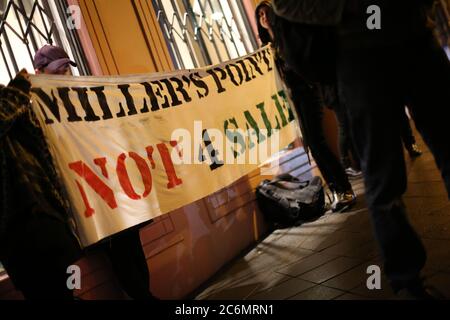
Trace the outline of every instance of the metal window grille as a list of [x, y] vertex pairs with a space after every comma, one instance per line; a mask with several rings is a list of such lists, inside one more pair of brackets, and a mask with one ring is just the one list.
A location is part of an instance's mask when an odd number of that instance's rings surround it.
[[34, 69], [32, 63], [35, 52], [43, 45], [48, 44], [57, 45], [65, 49], [78, 66], [77, 70], [73, 70], [75, 74], [89, 75], [90, 71], [87, 64], [77, 35], [76, 30], [70, 30], [67, 26], [66, 21], [69, 15], [67, 12], [67, 3], [63, 0], [56, 0], [52, 1], [42, 0], [0, 0], [0, 67], [1, 77], [0, 79], [3, 83], [14, 76], [21, 68], [25, 67], [30, 72]]
[[156, 10], [158, 20], [168, 43], [172, 57], [179, 68], [185, 69], [198, 67], [217, 63], [238, 57], [254, 51], [257, 47], [257, 42], [252, 33], [251, 28], [241, 1], [231, 0], [153, 0], [153, 4]]

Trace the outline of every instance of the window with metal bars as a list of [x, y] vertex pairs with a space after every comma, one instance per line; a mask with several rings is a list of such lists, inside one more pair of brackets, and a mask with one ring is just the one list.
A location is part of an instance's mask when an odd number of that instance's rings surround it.
[[73, 74], [78, 75], [89, 75], [90, 73], [76, 30], [72, 30], [68, 27], [66, 22], [69, 16], [66, 0], [0, 0], [0, 83], [6, 84], [20, 69], [25, 68], [31, 73], [34, 69], [32, 61], [35, 53], [39, 48], [46, 44], [56, 45], [64, 48], [71, 58], [77, 63], [78, 67], [72, 70]]
[[152, 0], [154, 5], [158, 20], [165, 36], [174, 62], [179, 69], [195, 68], [218, 63], [245, 55], [257, 49], [257, 43], [254, 37], [243, 6], [242, 1], [230, 0]]

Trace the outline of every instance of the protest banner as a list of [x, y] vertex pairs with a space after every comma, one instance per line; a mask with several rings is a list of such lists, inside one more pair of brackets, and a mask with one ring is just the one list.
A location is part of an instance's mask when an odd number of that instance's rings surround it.
[[176, 209], [224, 188], [255, 169], [270, 156], [280, 151], [297, 137], [293, 111], [277, 76], [271, 48], [265, 47], [248, 56], [206, 68], [154, 74], [121, 76], [85, 77], [55, 76], [32, 76], [32, 105], [45, 135], [58, 172], [73, 210], [79, 235], [83, 245], [87, 246], [120, 231]]

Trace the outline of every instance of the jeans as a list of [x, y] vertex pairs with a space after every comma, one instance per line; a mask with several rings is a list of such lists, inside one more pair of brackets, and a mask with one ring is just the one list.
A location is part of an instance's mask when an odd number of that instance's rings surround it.
[[346, 109], [342, 102], [339, 98], [337, 87], [337, 85], [323, 85], [322, 88], [324, 99], [325, 105], [333, 109], [336, 115], [338, 121], [339, 137], [339, 145], [340, 159], [342, 164], [344, 168], [349, 168], [354, 166], [358, 170], [360, 170], [359, 156], [357, 155], [355, 147], [351, 137], [349, 120]]
[[360, 158], [365, 181], [366, 197], [376, 237], [379, 243], [384, 261], [386, 274], [394, 290], [405, 288], [416, 282], [426, 261], [426, 253], [420, 239], [408, 221], [401, 197], [407, 188], [407, 178], [401, 139], [401, 118], [404, 113], [404, 106], [408, 105], [417, 128], [433, 154], [450, 196], [450, 151], [448, 123], [446, 111], [450, 106], [450, 64], [443, 51], [428, 33], [405, 40], [400, 39], [394, 44], [362, 45], [342, 32], [339, 39], [340, 50], [338, 55], [337, 70], [340, 93], [348, 112], [353, 139]]
[[323, 118], [323, 102], [321, 98], [321, 94], [318, 87], [307, 85], [302, 79], [291, 72], [285, 76], [285, 81], [291, 92], [292, 99], [301, 122], [302, 132], [304, 138], [318, 167], [329, 187], [332, 191], [341, 192], [352, 190], [352, 188], [345, 171], [339, 160], [330, 148], [325, 138], [323, 126], [322, 122]]

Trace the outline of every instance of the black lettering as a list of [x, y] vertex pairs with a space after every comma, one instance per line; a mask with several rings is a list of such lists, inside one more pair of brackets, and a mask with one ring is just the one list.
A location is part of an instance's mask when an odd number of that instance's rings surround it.
[[158, 86], [155, 92], [156, 96], [158, 96], [164, 99], [164, 103], [162, 104], [161, 105], [162, 108], [168, 108], [170, 107], [170, 103], [169, 103], [167, 95], [163, 95], [161, 91], [162, 89], [163, 91], [163, 87], [162, 85], [159, 81], [156, 80], [151, 82], [151, 83], [156, 85]]
[[[208, 152], [208, 154], [211, 160], [210, 169], [212, 171], [224, 165], [224, 162], [218, 159], [219, 152], [213, 147], [211, 139], [206, 129], [205, 128], [202, 132], [203, 141], [206, 148]], [[205, 161], [205, 157], [203, 155], [203, 150], [200, 149], [201, 154], [201, 158], [200, 159], [202, 162]]]
[[70, 122], [73, 122], [82, 121], [82, 119], [76, 112], [75, 106], [71, 103], [70, 99], [68, 94], [70, 90], [70, 89], [66, 87], [64, 88], [57, 88], [59, 96], [63, 103], [64, 107], [66, 110], [68, 114], [68, 118], [66, 119]]
[[[51, 94], [51, 99], [42, 89], [38, 88], [32, 88], [31, 91], [37, 95], [44, 103], [51, 112], [56, 119], [60, 122], [60, 115], [59, 106], [57, 102], [57, 100], [52, 89]], [[50, 124], [54, 123], [54, 121], [48, 117], [42, 104], [38, 102], [38, 103], [43, 114], [45, 118], [45, 122], [46, 124]]]
[[[260, 75], [265, 75], [259, 66], [257, 58], [256, 60], [257, 55], [255, 53], [254, 55], [247, 57], [245, 60], [249, 61], [253, 67]], [[252, 77], [253, 79], [256, 78], [256, 77], [253, 72], [253, 69], [252, 72]], [[251, 67], [250, 69], [252, 69]]]
[[[150, 83], [146, 82], [141, 83], [141, 85], [143, 85], [145, 89], [147, 95], [150, 99], [151, 107], [152, 105], [151, 110], [152, 112], [155, 111], [159, 110], [160, 108], [158, 104], [158, 101], [156, 97], [152, 87]], [[147, 106], [146, 102], [145, 105], [146, 106]], [[140, 110], [143, 112], [145, 111]]]
[[[246, 145], [244, 136], [237, 131], [238, 127], [237, 122], [235, 118], [231, 118], [231, 119], [225, 121], [224, 124], [224, 128], [225, 134], [228, 140], [234, 144], [238, 144], [241, 146], [241, 150], [238, 152], [233, 148], [232, 147], [234, 158], [236, 158], [245, 151]], [[229, 124], [233, 124], [235, 127], [235, 129], [229, 129]]]
[[183, 85], [183, 81], [177, 78], [173, 77], [169, 79], [171, 80], [171, 81], [176, 83], [177, 84], [176, 91], [177, 91], [182, 94], [183, 98], [185, 102], [189, 102], [193, 100], [192, 99], [189, 95], [187, 91], [185, 90]]
[[198, 90], [197, 89], [197, 94], [200, 99], [208, 96], [209, 92], [209, 89], [206, 83], [202, 80], [194, 78], [194, 76], [200, 78], [200, 75], [197, 73], [194, 73], [190, 74], [190, 79], [197, 88], [202, 89], [205, 91], [202, 93]]
[[[213, 68], [215, 69], [209, 69], [205, 71], [210, 74], [213, 78], [216, 84], [217, 88], [217, 93], [219, 93], [219, 94], [227, 90], [222, 86], [221, 82], [220, 80], [221, 80], [225, 80], [226, 78], [226, 73], [223, 69], [217, 68]], [[220, 73], [221, 74], [221, 78], [219, 79], [216, 73], [216, 71]]]
[[99, 86], [101, 87], [94, 87], [89, 89], [94, 92], [95, 92], [96, 95], [103, 113], [102, 119], [105, 120], [113, 118], [111, 111], [108, 104], [107, 103], [106, 97], [104, 93], [104, 86]]
[[269, 57], [267, 56], [272, 54], [268, 52], [269, 49], [265, 50], [264, 50], [259, 53], [262, 54], [263, 57], [263, 61], [266, 63], [267, 67], [267, 72], [272, 71], [273, 68], [272, 67], [270, 61], [272, 61], [268, 58]]
[[181, 99], [180, 101], [173, 87], [171, 82], [167, 79], [161, 79], [160, 81], [165, 84], [168, 90], [170, 96], [172, 100], [172, 102], [171, 106], [177, 106], [182, 104], [182, 103]]
[[[226, 67], [227, 72], [230, 79], [232, 83], [236, 86], [238, 86], [242, 84], [244, 80], [243, 77], [242, 71], [240, 69], [238, 65], [234, 64], [228, 64]], [[231, 69], [232, 68], [234, 68], [237, 72], [239, 78], [239, 82], [237, 81], [236, 80], [235, 75]]]
[[79, 100], [86, 114], [84, 118], [85, 121], [97, 121], [101, 119], [97, 116], [94, 111], [91, 105], [90, 105], [87, 93], [88, 89], [86, 88], [80, 87], [76, 87], [71, 89], [77, 92]]
[[[130, 85], [126, 84], [122, 84], [124, 85], [118, 85], [118, 87], [121, 91], [124, 96], [125, 97], [128, 110], [128, 116], [137, 114], [137, 112], [133, 98], [129, 92], [129, 89]], [[118, 117], [123, 117], [125, 116], [125, 112], [123, 108], [122, 103], [119, 103], [120, 110], [121, 111], [115, 115]]]
[[245, 81], [248, 82], [252, 80], [255, 77], [251, 78], [247, 69], [247, 67], [244, 60], [240, 60], [236, 62], [236, 63], [240, 65], [242, 69], [245, 76]]

